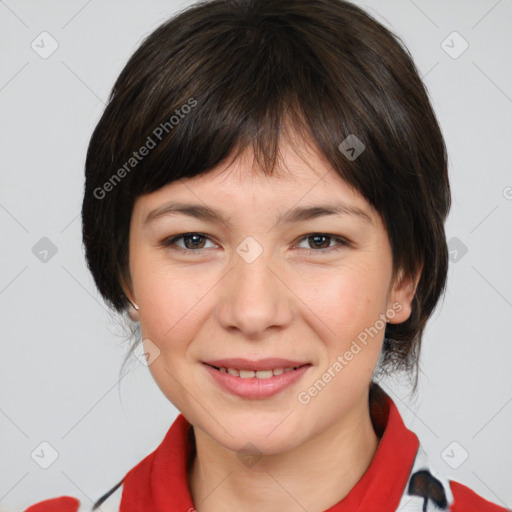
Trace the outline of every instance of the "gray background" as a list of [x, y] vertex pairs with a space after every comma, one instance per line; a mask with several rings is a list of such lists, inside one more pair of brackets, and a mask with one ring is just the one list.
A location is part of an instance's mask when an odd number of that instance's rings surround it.
[[[177, 412], [155, 385], [147, 368], [132, 358], [122, 379], [119, 372], [127, 348], [125, 333], [100, 299], [85, 265], [81, 244], [79, 215], [83, 182], [83, 165], [89, 137], [102, 112], [114, 80], [143, 37], [188, 2], [162, 1], [79, 0], [46, 2], [9, 0], [0, 2], [1, 65], [0, 70], [1, 143], [0, 224], [1, 233], [0, 308], [2, 355], [0, 362], [0, 512], [18, 511], [40, 499], [69, 493], [88, 505], [121, 479], [128, 470], [159, 445]], [[411, 399], [403, 382], [393, 381], [386, 385], [410, 428], [416, 432], [430, 453], [432, 465], [442, 474], [466, 484], [488, 499], [512, 507], [512, 390], [511, 381], [512, 273], [510, 264], [512, 216], [511, 140], [512, 76], [510, 69], [512, 1], [376, 0], [358, 3], [404, 39], [425, 79], [449, 149], [453, 207], [447, 225], [452, 260], [445, 302], [437, 309], [426, 332], [419, 392]], [[51, 40], [42, 33], [46, 30], [58, 44], [57, 50], [45, 59], [30, 46], [34, 40], [39, 52], [51, 50]], [[39, 466], [50, 461], [52, 450], [39, 445], [45, 440], [59, 455], [47, 470]], [[47, 246], [49, 238], [58, 252], [41, 253]]]

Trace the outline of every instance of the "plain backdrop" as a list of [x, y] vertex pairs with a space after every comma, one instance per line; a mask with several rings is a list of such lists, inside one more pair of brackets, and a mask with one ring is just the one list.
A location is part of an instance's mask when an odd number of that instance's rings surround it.
[[[188, 3], [165, 0], [136, 1], [62, 0], [51, 2], [8, 0], [0, 2], [0, 106], [1, 110], [0, 245], [0, 385], [0, 512], [14, 512], [44, 498], [70, 494], [88, 505], [117, 483], [133, 466], [157, 447], [178, 413], [153, 382], [149, 369], [132, 358], [121, 379], [119, 370], [128, 347], [116, 317], [111, 315], [97, 292], [85, 264], [81, 243], [80, 220], [84, 160], [89, 138], [103, 110], [115, 79], [144, 36]], [[512, 278], [511, 256], [512, 206], [511, 142], [512, 138], [512, 74], [510, 68], [512, 0], [479, 0], [375, 0], [358, 3], [403, 39], [411, 52], [429, 90], [448, 146], [453, 205], [447, 224], [451, 258], [447, 293], [430, 322], [425, 337], [418, 394], [411, 398], [403, 382], [385, 382], [409, 428], [415, 431], [428, 451], [434, 470], [469, 486], [489, 500], [512, 507], [512, 372]], [[40, 466], [54, 461], [46, 470]]]

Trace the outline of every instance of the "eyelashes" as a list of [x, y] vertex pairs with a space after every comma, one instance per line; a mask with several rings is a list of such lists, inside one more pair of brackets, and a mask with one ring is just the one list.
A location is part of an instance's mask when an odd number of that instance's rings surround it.
[[[338, 245], [326, 247], [315, 247], [312, 252], [320, 252], [325, 251], [338, 250], [342, 248], [350, 245], [350, 243], [345, 239], [341, 237], [327, 233], [312, 233], [314, 234], [309, 234], [301, 238], [300, 241], [307, 241], [311, 239], [315, 240], [314, 244], [318, 243], [319, 239], [326, 239], [330, 241], [336, 241]], [[311, 250], [310, 248], [306, 250]]]
[[191, 249], [187, 247], [184, 248], [176, 245], [177, 241], [182, 239], [187, 240], [193, 239], [197, 240], [199, 238], [211, 240], [208, 236], [202, 233], [190, 232], [192, 233], [185, 233], [172, 237], [166, 239], [162, 241], [161, 245], [168, 248], [181, 250], [181, 252], [201, 252], [206, 249], [202, 247], [196, 247]]
[[[204, 247], [203, 241], [210, 241], [212, 244], [216, 245], [208, 235], [198, 232], [189, 232], [166, 238], [159, 244], [163, 247], [180, 252], [184, 254], [190, 254], [199, 255], [211, 247]], [[352, 246], [352, 243], [342, 237], [328, 233], [311, 233], [301, 237], [298, 241], [299, 244], [305, 241], [313, 245], [313, 248], [304, 248], [298, 249], [307, 251], [311, 255], [324, 254], [340, 250], [344, 248]], [[185, 242], [184, 248], [176, 243], [182, 240]], [[329, 245], [334, 241], [336, 245]], [[328, 247], [321, 247], [327, 243]], [[187, 241], [191, 242], [191, 244], [187, 244]]]

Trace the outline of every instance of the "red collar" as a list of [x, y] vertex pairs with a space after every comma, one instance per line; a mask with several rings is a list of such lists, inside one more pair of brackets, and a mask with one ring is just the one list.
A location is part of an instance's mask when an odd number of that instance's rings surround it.
[[[373, 385], [370, 396], [371, 416], [375, 429], [380, 438], [379, 445], [369, 468], [347, 496], [324, 512], [359, 512], [377, 509], [381, 512], [395, 512], [398, 506], [409, 477], [419, 444], [416, 435], [405, 427], [398, 410], [389, 396], [379, 386]], [[124, 480], [120, 512], [139, 512], [143, 510], [150, 510], [154, 512], [186, 512], [194, 508], [187, 481], [187, 462], [194, 449], [191, 426], [182, 414], [179, 414], [167, 433], [159, 447], [128, 472]]]

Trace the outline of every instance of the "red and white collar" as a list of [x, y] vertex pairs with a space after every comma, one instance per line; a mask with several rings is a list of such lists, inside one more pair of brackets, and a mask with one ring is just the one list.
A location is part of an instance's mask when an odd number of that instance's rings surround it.
[[[345, 498], [324, 512], [438, 512], [442, 510], [453, 512], [511, 512], [486, 500], [458, 482], [449, 481], [430, 469], [427, 458], [415, 434], [406, 428], [397, 408], [389, 396], [377, 384], [372, 384], [370, 395], [370, 413], [374, 428], [380, 440], [378, 447], [369, 468]], [[104, 512], [195, 512], [188, 484], [188, 464], [195, 453], [193, 428], [181, 413], [173, 423], [158, 448], [128, 472], [122, 482], [113, 488], [97, 510]], [[43, 501], [28, 508], [25, 512], [91, 512], [76, 499], [65, 496]]]
[[[406, 428], [395, 405], [389, 396], [379, 386], [373, 385], [371, 395], [371, 417], [380, 440], [377, 450], [370, 466], [363, 476], [346, 497], [325, 512], [350, 512], [374, 510], [377, 504], [380, 512], [395, 512], [401, 500], [411, 472], [419, 446], [418, 437]], [[124, 480], [120, 512], [138, 512], [142, 510], [150, 510], [156, 512], [185, 512], [194, 508], [187, 481], [187, 464], [194, 449], [193, 437], [190, 424], [181, 413], [173, 423], [159, 447], [136, 466], [127, 474]]]

